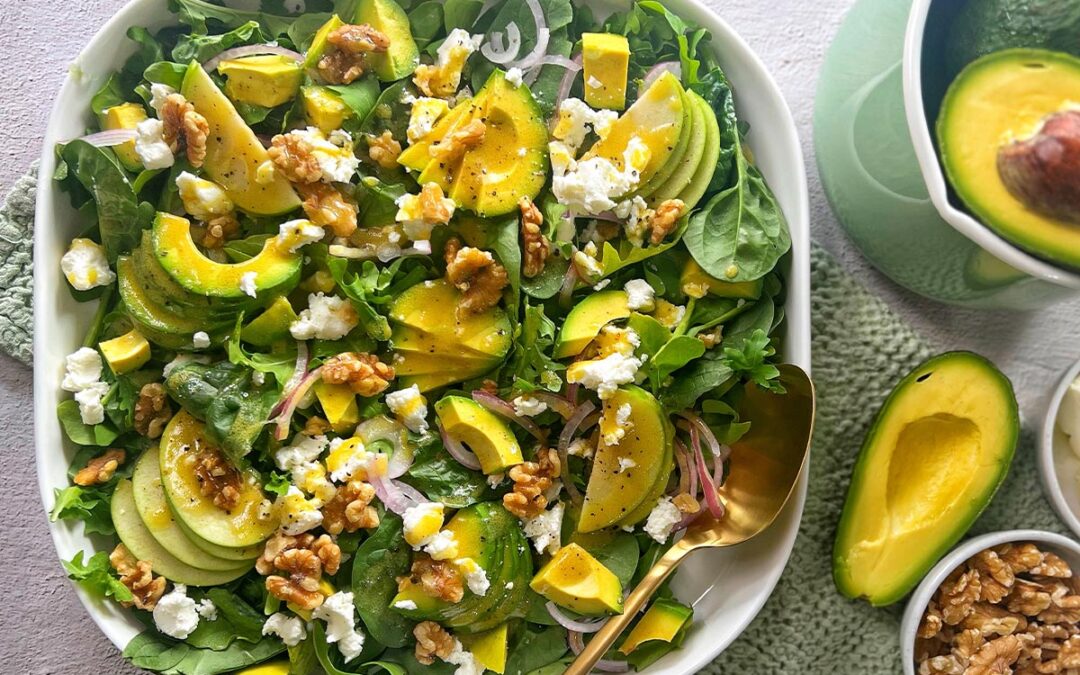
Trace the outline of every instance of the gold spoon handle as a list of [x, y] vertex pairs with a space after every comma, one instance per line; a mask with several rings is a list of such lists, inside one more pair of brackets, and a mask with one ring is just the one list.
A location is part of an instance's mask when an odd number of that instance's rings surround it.
[[670, 548], [654, 565], [625, 601], [622, 614], [611, 617], [601, 630], [597, 632], [574, 662], [565, 670], [565, 675], [586, 675], [607, 651], [621, 633], [633, 620], [658, 588], [693, 549], [691, 546], [684, 544], [685, 537]]

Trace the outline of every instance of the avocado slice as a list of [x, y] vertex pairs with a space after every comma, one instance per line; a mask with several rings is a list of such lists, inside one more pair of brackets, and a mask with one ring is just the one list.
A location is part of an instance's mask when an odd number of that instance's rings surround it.
[[385, 82], [392, 82], [403, 79], [411, 75], [419, 64], [419, 49], [413, 37], [409, 18], [405, 11], [393, 0], [360, 0], [355, 15], [355, 24], [368, 24], [385, 35], [389, 41], [389, 47], [385, 53], [368, 55], [368, 60], [379, 79]]
[[288, 181], [276, 172], [269, 182], [261, 183], [256, 180], [258, 169], [270, 160], [265, 148], [237, 111], [234, 105], [199, 64], [194, 62], [188, 67], [180, 91], [201, 115], [205, 117], [209, 127], [205, 162], [203, 168], [208, 177], [223, 187], [238, 209], [257, 216], [275, 216], [285, 214], [300, 208], [302, 202]]
[[279, 525], [274, 518], [262, 520], [257, 517], [260, 505], [265, 498], [257, 476], [249, 470], [241, 470], [244, 475], [240, 490], [241, 494], [238, 506], [231, 511], [223, 511], [201, 493], [192, 462], [184, 457], [196, 447], [213, 447], [213, 443], [205, 436], [205, 425], [182, 409], [169, 423], [160, 440], [161, 479], [165, 494], [177, 520], [199, 537], [217, 546], [231, 548], [241, 548], [255, 545], [266, 540]]
[[684, 90], [678, 78], [670, 73], [663, 73], [613, 124], [607, 136], [598, 142], [584, 155], [583, 159], [599, 156], [607, 159], [618, 167], [622, 167], [626, 149], [632, 137], [639, 137], [651, 152], [649, 160], [640, 172], [639, 188], [644, 194], [654, 177], [659, 185], [676, 169], [677, 159], [684, 153], [689, 141], [690, 115]]
[[435, 404], [435, 411], [444, 430], [450, 437], [464, 444], [478, 457], [483, 473], [489, 475], [502, 472], [524, 461], [520, 445], [508, 424], [499, 417], [471, 399], [460, 396], [445, 396]]
[[259, 254], [245, 261], [233, 264], [221, 263], [209, 259], [197, 247], [191, 237], [190, 222], [184, 218], [159, 212], [152, 228], [152, 239], [154, 254], [158, 262], [174, 281], [186, 290], [198, 295], [224, 299], [243, 300], [246, 295], [241, 283], [247, 274], [254, 274], [254, 284], [258, 294], [264, 298], [287, 293], [299, 283], [302, 263], [302, 254], [290, 250], [290, 245], [278, 236], [268, 238]]
[[1010, 381], [988, 360], [968, 352], [951, 352], [930, 359], [904, 378], [885, 401], [866, 439], [855, 467], [834, 546], [834, 579], [839, 591], [851, 598], [865, 597], [874, 606], [888, 605], [904, 597], [947, 550], [960, 539], [990, 501], [1007, 474], [1016, 446], [1020, 424], [1016, 399]]
[[746, 282], [730, 282], [721, 280], [707, 274], [692, 257], [685, 263], [680, 280], [680, 287], [683, 292], [692, 297], [703, 297], [702, 291], [707, 294], [719, 297], [755, 300], [759, 298], [764, 286], [764, 278]]
[[[402, 351], [414, 351], [432, 354], [440, 352], [463, 355], [481, 354], [501, 361], [509, 351], [511, 344], [511, 326], [506, 311], [496, 307], [480, 313], [459, 315], [452, 309], [460, 304], [460, 293], [449, 283], [442, 279], [416, 284], [408, 289], [392, 302], [389, 313], [390, 319], [395, 325], [392, 337], [393, 344]], [[467, 349], [463, 354], [461, 346]]]
[[624, 437], [615, 445], [608, 444], [602, 438], [596, 453], [578, 525], [579, 531], [586, 533], [615, 525], [633, 524], [632, 518], [640, 519], [648, 515], [655, 503], [657, 481], [666, 481], [671, 469], [673, 429], [662, 407], [653, 395], [636, 386], [629, 386], [620, 389], [604, 403], [605, 410], [617, 410], [624, 405], [629, 405], [631, 424]]
[[225, 85], [224, 92], [231, 101], [270, 108], [278, 107], [294, 99], [299, 92], [303, 76], [303, 71], [300, 64], [292, 58], [280, 55], [258, 55], [223, 61], [218, 66], [217, 71], [227, 78]]
[[648, 201], [655, 206], [667, 200], [677, 198], [690, 184], [705, 154], [707, 134], [706, 117], [708, 105], [702, 106], [698, 101], [703, 101], [697, 93], [686, 91], [686, 97], [690, 114], [688, 140], [686, 148], [675, 165], [673, 172], [662, 182], [656, 182], [654, 189], [649, 190]]
[[320, 86], [306, 86], [301, 89], [301, 97], [306, 121], [311, 126], [315, 126], [326, 135], [341, 128], [350, 111], [340, 96], [326, 87]]
[[[99, 116], [99, 122], [102, 130], [132, 130], [148, 118], [145, 108], [140, 104], [129, 102], [105, 109]], [[144, 168], [141, 159], [136, 151], [134, 140], [123, 143], [113, 148], [116, 155], [126, 170], [133, 172], [141, 172]]]
[[630, 632], [619, 649], [622, 654], [629, 655], [645, 643], [655, 641], [670, 643], [675, 641], [680, 632], [692, 621], [693, 609], [672, 600], [662, 598], [655, 601]]
[[1040, 194], [1057, 195], [1071, 190], [1075, 196], [1080, 177], [1080, 165], [1063, 166], [1052, 174], [1031, 174], [1016, 168], [1027, 164], [1012, 139], [1037, 140], [1045, 121], [1071, 108], [1080, 98], [1080, 59], [1059, 53], [1036, 50], [1009, 50], [989, 55], [968, 66], [952, 84], [944, 100], [936, 128], [943, 167], [958, 196], [976, 216], [1000, 236], [1038, 256], [1073, 267], [1080, 267], [1080, 215], [1074, 202], [1070, 219], [1061, 218], [1060, 204], [1038, 199]]
[[628, 318], [630, 313], [626, 291], [612, 290], [591, 294], [570, 311], [563, 323], [558, 335], [554, 351], [554, 358], [561, 359], [579, 355], [599, 335], [603, 327], [612, 321]]
[[464, 635], [460, 638], [463, 645], [479, 662], [486, 669], [501, 674], [505, 672], [508, 650], [509, 624], [503, 623], [497, 627], [487, 631], [473, 635]]
[[560, 549], [537, 573], [530, 583], [532, 590], [558, 605], [583, 615], [592, 616], [621, 613], [622, 609], [622, 585], [617, 576], [577, 543], [570, 543]]
[[360, 422], [360, 414], [356, 394], [348, 384], [329, 384], [321, 380], [314, 385], [315, 395], [321, 406], [328, 422], [336, 434], [350, 434]]
[[990, 53], [1015, 48], [1037, 48], [1061, 51], [1080, 56], [1080, 6], [1073, 0], [967, 0], [952, 20], [947, 38], [944, 42], [946, 61], [950, 75], [957, 73], [970, 63]]
[[291, 324], [297, 320], [298, 316], [286, 296], [278, 296], [269, 306], [266, 310], [242, 328], [240, 336], [241, 340], [258, 347], [268, 348], [281, 341], [291, 339], [289, 329]]
[[[703, 108], [704, 122], [704, 148], [700, 162], [689, 182], [677, 197], [685, 203], [688, 212], [694, 208], [701, 200], [707, 191], [715, 172], [721, 149], [721, 137], [719, 125], [715, 112], [709, 104], [695, 92], [689, 92], [689, 97], [693, 103]], [[655, 205], [656, 196], [651, 199]]]
[[585, 93], [585, 103], [594, 108], [604, 108], [614, 110], [623, 110], [626, 105], [626, 96], [630, 50], [628, 39], [622, 35], [607, 33], [583, 33], [581, 37]]
[[232, 571], [249, 568], [251, 563], [247, 560], [230, 560], [211, 555], [197, 546], [177, 524], [162, 488], [159, 453], [159, 449], [157, 445], [149, 447], [138, 460], [132, 476], [133, 496], [138, 514], [149, 532], [163, 548], [183, 563], [207, 571]]
[[110, 508], [113, 521], [118, 536], [124, 545], [140, 560], [150, 561], [154, 573], [163, 576], [173, 582], [197, 587], [222, 585], [236, 579], [247, 573], [253, 563], [246, 563], [234, 569], [213, 571], [198, 569], [179, 560], [165, 549], [152, 535], [140, 517], [136, 507], [132, 480], [124, 479], [118, 483], [112, 496]]
[[147, 363], [151, 356], [151, 349], [148, 341], [136, 328], [116, 338], [99, 343], [98, 347], [113, 373], [119, 375], [138, 369]]

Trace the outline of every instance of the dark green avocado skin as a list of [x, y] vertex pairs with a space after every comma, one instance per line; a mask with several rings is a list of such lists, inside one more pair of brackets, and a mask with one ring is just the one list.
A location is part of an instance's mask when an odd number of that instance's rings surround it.
[[1065, 52], [1080, 57], [1080, 3], [1075, 0], [967, 0], [953, 21], [945, 47], [946, 60], [949, 72], [954, 75], [974, 60], [993, 52], [1014, 48], [1038, 48]]

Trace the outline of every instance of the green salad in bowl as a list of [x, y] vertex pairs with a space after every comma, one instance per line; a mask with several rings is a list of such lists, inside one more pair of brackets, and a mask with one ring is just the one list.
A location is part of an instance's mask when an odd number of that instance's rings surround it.
[[[177, 674], [558, 673], [621, 605], [625, 594], [697, 516], [724, 517], [718, 493], [733, 444], [754, 424], [735, 412], [747, 386], [779, 389], [775, 337], [784, 315], [785, 284], [778, 265], [792, 244], [784, 216], [745, 143], [730, 84], [713, 56], [710, 33], [651, 0], [604, 18], [568, 0], [263, 2], [263, 11], [242, 11], [198, 0], [171, 0], [175, 26], [128, 31], [136, 52], [91, 100], [97, 128], [58, 147], [55, 177], [86, 225], [57, 262], [76, 300], [98, 307], [80, 348], [67, 357], [57, 418], [76, 453], [68, 487], [55, 490], [52, 519], [80, 521], [100, 545], [64, 563], [84, 589], [127, 609], [145, 626], [123, 653], [146, 671]], [[681, 644], [693, 627], [693, 609], [666, 588], [598, 667], [611, 672], [644, 669]]]

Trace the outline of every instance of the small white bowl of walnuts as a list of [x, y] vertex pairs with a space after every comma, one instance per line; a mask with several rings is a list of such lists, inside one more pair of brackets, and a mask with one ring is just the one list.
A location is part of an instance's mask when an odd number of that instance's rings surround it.
[[986, 534], [965, 541], [943, 558], [927, 575], [908, 602], [901, 626], [902, 657], [905, 675], [1080, 673], [1080, 544], [1064, 536], [1039, 530], [1013, 530]]

